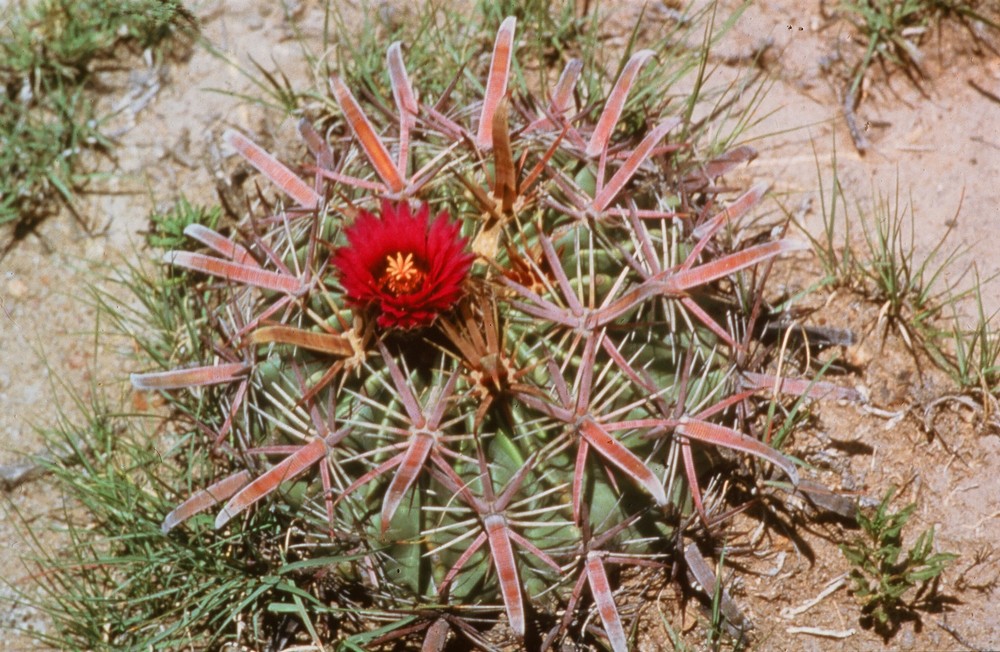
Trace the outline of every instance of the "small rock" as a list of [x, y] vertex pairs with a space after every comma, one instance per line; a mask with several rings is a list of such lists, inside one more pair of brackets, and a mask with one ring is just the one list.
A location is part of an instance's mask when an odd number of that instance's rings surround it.
[[93, 261], [101, 260], [106, 256], [107, 244], [106, 238], [100, 237], [93, 237], [88, 239], [85, 249], [85, 259]]
[[13, 298], [21, 298], [25, 296], [28, 290], [28, 286], [23, 280], [18, 277], [12, 277], [7, 282], [7, 293]]
[[845, 348], [844, 357], [847, 363], [860, 368], [866, 368], [874, 358], [874, 352], [872, 348], [865, 343], [859, 343]]

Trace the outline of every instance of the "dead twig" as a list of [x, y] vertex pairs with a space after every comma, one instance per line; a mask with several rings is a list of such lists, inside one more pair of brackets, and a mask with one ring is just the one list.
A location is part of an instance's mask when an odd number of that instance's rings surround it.
[[1000, 96], [984, 88], [979, 85], [972, 79], [968, 79], [967, 82], [972, 88], [988, 99], [1000, 105]]
[[71, 465], [79, 463], [80, 456], [88, 453], [89, 448], [82, 444], [80, 448], [75, 448], [47, 454], [41, 454], [24, 458], [14, 463], [0, 466], [0, 490], [9, 492], [29, 482], [35, 481], [51, 472], [51, 467], [56, 464]]
[[957, 632], [955, 628], [942, 621], [937, 621], [936, 625], [948, 633], [961, 645], [974, 652], [987, 652], [988, 648], [975, 645], [969, 642]]
[[30, 459], [24, 459], [12, 464], [4, 465], [0, 465], [0, 488], [4, 491], [10, 491], [26, 483], [41, 477], [46, 473], [46, 469], [40, 464]]
[[842, 108], [847, 125], [853, 141], [858, 152], [863, 155], [870, 148], [871, 144], [862, 130], [858, 125], [855, 109], [857, 105], [857, 97], [859, 90], [855, 89], [854, 91], [848, 90], [843, 99]]
[[732, 634], [737, 634], [753, 627], [750, 621], [744, 616], [726, 588], [717, 585], [718, 580], [715, 573], [703, 557], [695, 544], [691, 543], [684, 549], [684, 557], [691, 576], [701, 587], [710, 600], [717, 594], [720, 600], [720, 607]]
[[827, 586], [814, 598], [807, 601], [798, 607], [792, 608], [783, 608], [781, 611], [781, 616], [786, 619], [790, 620], [804, 613], [838, 590], [846, 584], [847, 574], [842, 574], [827, 584]]
[[1000, 421], [997, 417], [1000, 412], [1000, 404], [995, 397], [980, 390], [972, 390], [973, 392], [982, 394], [983, 402], [978, 402], [969, 396], [958, 394], [942, 396], [928, 403], [924, 408], [923, 424], [925, 432], [940, 435], [935, 425], [936, 418], [943, 405], [958, 403], [970, 409], [976, 416], [979, 422], [977, 429], [981, 431], [987, 428], [1000, 431]]
[[832, 630], [813, 627], [790, 627], [785, 630], [790, 634], [804, 634], [826, 638], [843, 639], [848, 638], [856, 633], [855, 629], [841, 630]]

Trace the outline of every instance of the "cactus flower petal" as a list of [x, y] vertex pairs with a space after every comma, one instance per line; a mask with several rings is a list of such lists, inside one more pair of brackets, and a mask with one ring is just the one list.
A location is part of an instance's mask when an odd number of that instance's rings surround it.
[[466, 239], [459, 236], [459, 224], [449, 220], [447, 213], [442, 212], [431, 221], [428, 206], [424, 205], [414, 215], [406, 203], [395, 205], [385, 200], [380, 217], [363, 210], [345, 233], [348, 244], [334, 251], [332, 263], [337, 270], [348, 301], [353, 305], [375, 310], [379, 327], [409, 329], [429, 325], [440, 314], [450, 309], [463, 294], [462, 284], [470, 269], [474, 257], [466, 249]]

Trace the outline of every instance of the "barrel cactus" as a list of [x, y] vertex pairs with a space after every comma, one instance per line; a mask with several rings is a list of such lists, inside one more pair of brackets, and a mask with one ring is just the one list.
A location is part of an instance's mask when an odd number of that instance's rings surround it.
[[615, 584], [622, 564], [662, 570], [681, 559], [682, 531], [715, 525], [698, 484], [706, 465], [699, 451], [722, 448], [746, 454], [748, 477], [799, 483], [795, 464], [765, 442], [735, 428], [734, 414], [774, 378], [744, 370], [760, 293], [747, 272], [802, 246], [792, 239], [766, 237], [749, 246], [731, 247], [723, 237], [768, 190], [757, 184], [727, 205], [719, 201], [716, 178], [752, 157], [750, 148], [732, 149], [698, 167], [679, 167], [691, 126], [681, 117], [650, 114], [639, 127], [619, 124], [642, 67], [655, 64], [651, 50], [633, 53], [602, 103], [579, 107], [574, 92], [582, 63], [570, 61], [549, 96], [535, 100], [511, 87], [516, 21], [509, 17], [499, 26], [483, 96], [462, 106], [454, 97], [422, 101], [410, 82], [399, 42], [387, 48], [395, 118], [378, 125], [338, 75], [328, 81], [338, 121], [298, 123], [311, 159], [294, 171], [236, 130], [224, 140], [285, 194], [284, 203], [261, 208], [228, 237], [201, 225], [188, 226], [186, 234], [204, 250], [167, 252], [165, 263], [203, 275], [214, 314], [199, 337], [211, 342], [217, 357], [198, 366], [132, 375], [138, 389], [185, 392], [212, 385], [217, 407], [207, 443], [226, 456], [230, 471], [180, 504], [162, 523], [170, 536], [204, 511], [215, 515], [215, 528], [234, 528], [265, 513], [281, 524], [283, 560], [313, 561], [288, 574], [303, 592], [341, 607], [337, 626], [371, 648], [407, 637], [422, 637], [429, 650], [460, 636], [487, 650], [511, 642], [537, 649], [597, 635], [616, 651], [629, 649], [629, 619], [622, 616]]

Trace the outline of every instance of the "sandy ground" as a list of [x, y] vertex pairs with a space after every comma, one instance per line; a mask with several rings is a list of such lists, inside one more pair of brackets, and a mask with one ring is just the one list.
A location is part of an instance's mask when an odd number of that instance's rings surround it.
[[[771, 41], [764, 62], [773, 83], [758, 114], [767, 118], [753, 129], [761, 155], [745, 173], [747, 181], [768, 179], [789, 208], [813, 203], [803, 220], [815, 233], [821, 228], [815, 159], [827, 187], [834, 144], [851, 216], [856, 217], [855, 200], [868, 210], [873, 193], [896, 194], [913, 209], [917, 258], [932, 250], [950, 228], [949, 244], [966, 248], [955, 270], [974, 262], [983, 278], [1000, 272], [1000, 254], [990, 228], [1000, 223], [1000, 106], [969, 83], [1000, 95], [1000, 57], [976, 53], [970, 40], [951, 32], [926, 48], [928, 77], [921, 92], [899, 74], [870, 83], [857, 115], [872, 146], [863, 156], [855, 150], [839, 108], [836, 92], [844, 86], [821, 69], [836, 50], [859, 47], [849, 26], [824, 19], [818, 2], [760, 1], [748, 10], [714, 56], [721, 76], [737, 74], [739, 67], [726, 64]], [[0, 464], [10, 464], [41, 445], [34, 428], [52, 425], [64, 384], [86, 397], [99, 390], [115, 398], [125, 395], [129, 351], [110, 338], [95, 348], [95, 335], [104, 332], [86, 298], [88, 290], [117, 261], [146, 255], [139, 247], [149, 211], [170, 205], [180, 194], [199, 204], [216, 202], [214, 171], [224, 162], [217, 143], [228, 125], [280, 138], [294, 138], [293, 125], [265, 121], [260, 110], [220, 91], [258, 93], [235, 68], [198, 46], [186, 61], [150, 66], [138, 59], [132, 71], [104, 79], [114, 90], [102, 103], [148, 94], [152, 100], [137, 113], [123, 112], [115, 124], [120, 145], [114, 161], [92, 161], [92, 166], [115, 173], [80, 201], [95, 236], [65, 214], [46, 222], [0, 262], [0, 337], [4, 343], [0, 374]], [[944, 585], [961, 601], [950, 613], [934, 614], [920, 628], [909, 622], [889, 643], [859, 627], [850, 595], [842, 588], [815, 608], [789, 620], [781, 609], [805, 603], [847, 568], [828, 536], [808, 534], [816, 552], [811, 562], [785, 540], [774, 543], [789, 559], [774, 577], [747, 577], [734, 590], [757, 625], [759, 649], [958, 649], [962, 647], [939, 623], [957, 629], [965, 641], [983, 649], [1000, 648], [1000, 628], [993, 608], [998, 561], [989, 554], [982, 565], [970, 567], [974, 551], [989, 550], [1000, 535], [995, 503], [1000, 444], [996, 435], [977, 430], [975, 417], [957, 410], [946, 415], [947, 445], [921, 432], [922, 405], [948, 390], [944, 379], [916, 380], [905, 354], [885, 355], [872, 336], [848, 353], [869, 365], [858, 381], [873, 392], [873, 406], [901, 417], [895, 421], [840, 407], [823, 411], [817, 437], [863, 444], [865, 454], [848, 455], [827, 470], [871, 495], [881, 495], [889, 484], [908, 485], [907, 497], [920, 505], [913, 531], [935, 524], [942, 548], [964, 553]], [[303, 86], [310, 77], [287, 18], [280, 9], [251, 1], [217, 2], [194, 6], [207, 42], [247, 67], [252, 59], [270, 68], [278, 67]], [[9, 503], [26, 515], [46, 546], [59, 543], [50, 518], [62, 509], [50, 484], [41, 479], [8, 492]], [[25, 547], [9, 510], [0, 523], [0, 575], [21, 588], [29, 586], [29, 572], [18, 558]], [[845, 297], [833, 297], [826, 313], [833, 324], [859, 328], [877, 319], [877, 308]], [[320, 36], [322, 12], [313, 2], [300, 3], [293, 18], [308, 39]], [[0, 615], [0, 631], [45, 624], [27, 608], [17, 606]], [[788, 632], [793, 625], [854, 632], [845, 640]], [[0, 632], [0, 649], [34, 649], [23, 637]], [[612, 22], [630, 23], [637, 10], [630, 3], [614, 4]], [[1000, 295], [994, 289], [984, 296], [991, 309], [1000, 308]], [[11, 590], [0, 587], [0, 598], [12, 598]], [[645, 638], [655, 650], [655, 630]]]
[[[793, 199], [787, 203], [796, 207], [795, 195], [811, 197], [817, 185], [814, 152], [824, 166], [824, 186], [830, 183], [829, 165], [835, 145], [840, 178], [850, 203], [849, 210], [856, 217], [855, 202], [870, 211], [873, 196], [899, 197], [901, 205], [913, 208], [917, 260], [924, 259], [948, 233], [944, 253], [960, 247], [964, 252], [952, 268], [957, 272], [974, 263], [983, 279], [1000, 272], [1000, 257], [990, 234], [1000, 218], [1000, 186], [993, 181], [1000, 177], [1000, 104], [974, 89], [973, 84], [994, 94], [1000, 89], [1000, 57], [986, 56], [965, 32], [952, 27], [925, 46], [927, 79], [921, 92], [900, 73], [888, 77], [873, 75], [857, 112], [858, 124], [872, 147], [862, 155], [855, 149], [837, 100], [844, 86], [823, 72], [824, 63], [839, 52], [858, 48], [856, 31], [842, 22], [825, 21], [817, 11], [803, 12], [801, 2], [764, 1], [751, 7], [738, 24], [738, 34], [728, 45], [734, 54], [760, 45], [765, 38], [774, 40], [765, 60], [778, 82], [762, 104], [761, 113], [770, 116], [756, 131], [761, 134], [783, 132], [768, 140], [752, 170], [753, 175], [774, 178], [776, 190], [788, 192]], [[813, 210], [805, 223], [816, 233], [822, 227], [819, 210]], [[996, 291], [986, 294], [992, 312], [1000, 307]]]

